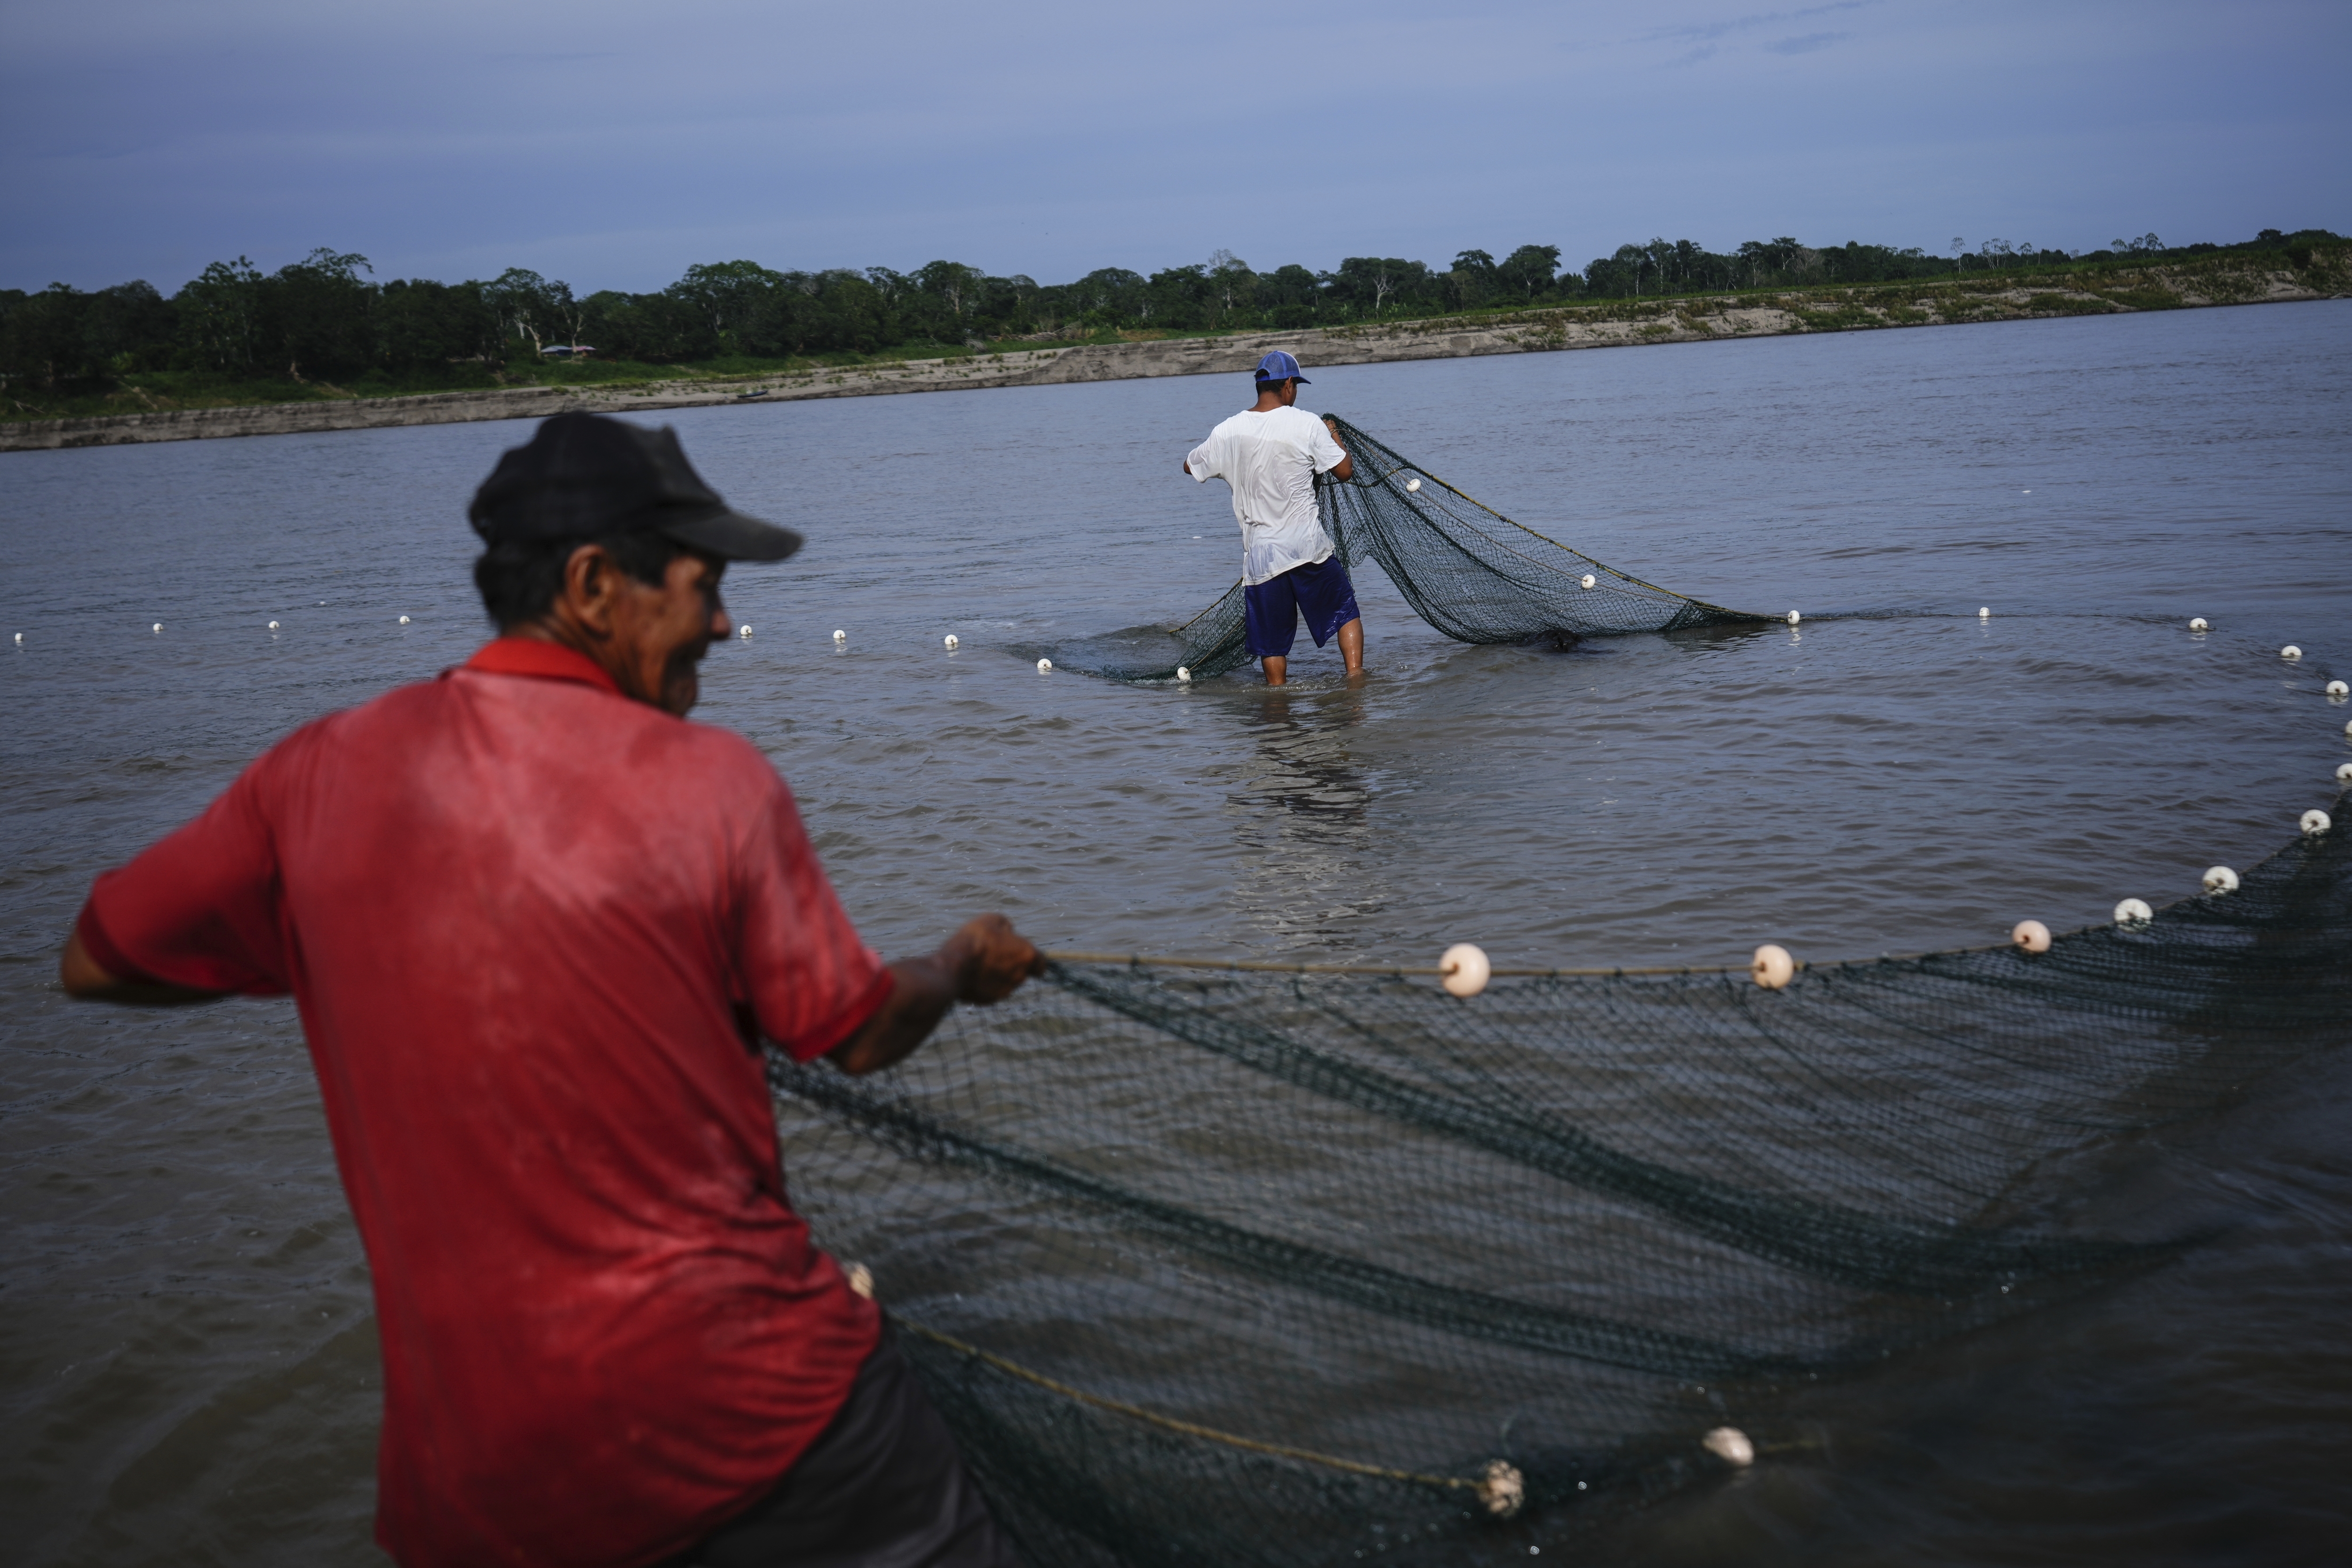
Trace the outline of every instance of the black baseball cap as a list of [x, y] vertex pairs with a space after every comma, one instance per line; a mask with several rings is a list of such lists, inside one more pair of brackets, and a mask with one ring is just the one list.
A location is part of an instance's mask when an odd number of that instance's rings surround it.
[[506, 451], [469, 506], [469, 522], [486, 542], [558, 541], [657, 531], [696, 550], [729, 560], [782, 562], [803, 546], [803, 536], [792, 530], [736, 512], [693, 470], [672, 427], [653, 429], [587, 413], [567, 413], [545, 419], [528, 444]]

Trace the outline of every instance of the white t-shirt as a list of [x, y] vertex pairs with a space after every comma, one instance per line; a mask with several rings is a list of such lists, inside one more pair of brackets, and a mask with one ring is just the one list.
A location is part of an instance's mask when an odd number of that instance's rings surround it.
[[1220, 424], [1186, 461], [1196, 482], [1223, 477], [1232, 489], [1234, 510], [1244, 537], [1243, 582], [1255, 586], [1301, 564], [1319, 563], [1333, 555], [1336, 546], [1320, 525], [1314, 497], [1313, 476], [1334, 468], [1347, 457], [1319, 417], [1296, 406], [1237, 414]]

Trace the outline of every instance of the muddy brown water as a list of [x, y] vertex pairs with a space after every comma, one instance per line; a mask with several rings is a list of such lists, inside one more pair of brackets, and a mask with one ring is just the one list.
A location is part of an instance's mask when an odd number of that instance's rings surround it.
[[[1330, 369], [1301, 401], [1347, 416], [1496, 509], [1653, 581], [1740, 609], [1804, 611], [1801, 626], [1546, 648], [1461, 647], [1420, 626], [1373, 569], [1360, 575], [1373, 678], [1352, 691], [1303, 643], [1286, 696], [1234, 677], [1186, 688], [1125, 688], [1032, 665], [1055, 639], [1190, 616], [1231, 582], [1239, 554], [1223, 489], [1185, 481], [1177, 462], [1243, 388], [1205, 377], [680, 413], [671, 416], [703, 470], [739, 504], [811, 534], [800, 562], [730, 574], [730, 605], [753, 635], [712, 651], [700, 718], [749, 733], [788, 775], [850, 910], [886, 952], [927, 945], [968, 911], [1002, 907], [1048, 946], [1419, 963], [1467, 939], [1505, 964], [1736, 963], [1766, 939], [1821, 959], [1982, 943], [2030, 914], [2060, 929], [2103, 921], [2119, 897], [2181, 898], [2209, 864], [2251, 865], [2333, 797], [2352, 712], [2322, 691], [2352, 661], [2352, 303]], [[55, 950], [90, 877], [185, 818], [294, 724], [460, 660], [484, 634], [468, 586], [465, 497], [524, 426], [487, 424], [0, 458], [0, 1533], [15, 1560], [47, 1563], [367, 1563], [378, 1392], [368, 1288], [290, 1005], [247, 1000], [165, 1016], [68, 1005], [53, 986]], [[2352, 1065], [2324, 1056], [2186, 1135], [2167, 1174], [2239, 1222], [2175, 1268], [1905, 1360], [1820, 1414], [1820, 1443], [1633, 1521], [1603, 1555], [1644, 1563], [2331, 1561], [2352, 1521]]]

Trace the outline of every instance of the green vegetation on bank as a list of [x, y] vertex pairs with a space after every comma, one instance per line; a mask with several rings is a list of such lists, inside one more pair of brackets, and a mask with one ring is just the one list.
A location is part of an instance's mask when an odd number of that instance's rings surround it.
[[[1023, 346], [1447, 320], [1552, 319], [1706, 313], [1669, 302], [1698, 295], [1775, 294], [1811, 330], [1967, 318], [1976, 298], [2025, 282], [2071, 279], [2078, 293], [2048, 295], [2052, 308], [2083, 312], [2179, 302], [2165, 287], [2142, 281], [2151, 266], [2213, 275], [2266, 269], [2342, 271], [2342, 239], [2324, 230], [2264, 231], [2246, 244], [2165, 247], [2154, 234], [2084, 255], [1991, 242], [1946, 257], [1855, 243], [1815, 249], [1786, 237], [1716, 254], [1686, 241], [1626, 246], [1579, 271], [1559, 269], [1558, 247], [1524, 245], [1499, 261], [1484, 251], [1464, 251], [1445, 271], [1400, 258], [1347, 258], [1331, 273], [1290, 265], [1260, 274], [1229, 253], [1149, 276], [1112, 268], [1050, 287], [940, 260], [906, 275], [886, 268], [779, 273], [747, 261], [697, 266], [660, 292], [575, 294], [567, 284], [514, 268], [488, 282], [375, 281], [364, 257], [323, 249], [267, 275], [245, 260], [214, 264], [168, 299], [144, 281], [84, 292], [58, 283], [37, 293], [0, 289], [0, 418], [26, 419], [539, 385], [614, 385], [691, 377], [746, 378]], [[2223, 281], [2203, 297], [2235, 298]]]

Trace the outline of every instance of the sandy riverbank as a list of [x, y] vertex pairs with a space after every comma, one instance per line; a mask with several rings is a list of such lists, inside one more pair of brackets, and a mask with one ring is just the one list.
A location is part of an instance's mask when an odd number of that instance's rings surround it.
[[2342, 251], [2315, 257], [2309, 270], [2266, 270], [2217, 264], [2036, 277], [2009, 284], [1991, 278], [1742, 295], [1602, 301], [1510, 314], [1437, 319], [1320, 330], [1029, 349], [728, 381], [686, 380], [611, 387], [541, 387], [0, 423], [0, 452], [532, 417], [574, 409], [620, 413], [851, 396], [1245, 372], [1270, 348], [1289, 349], [1309, 365], [1352, 364], [1773, 335], [2339, 298], [2352, 293], [2352, 268]]

